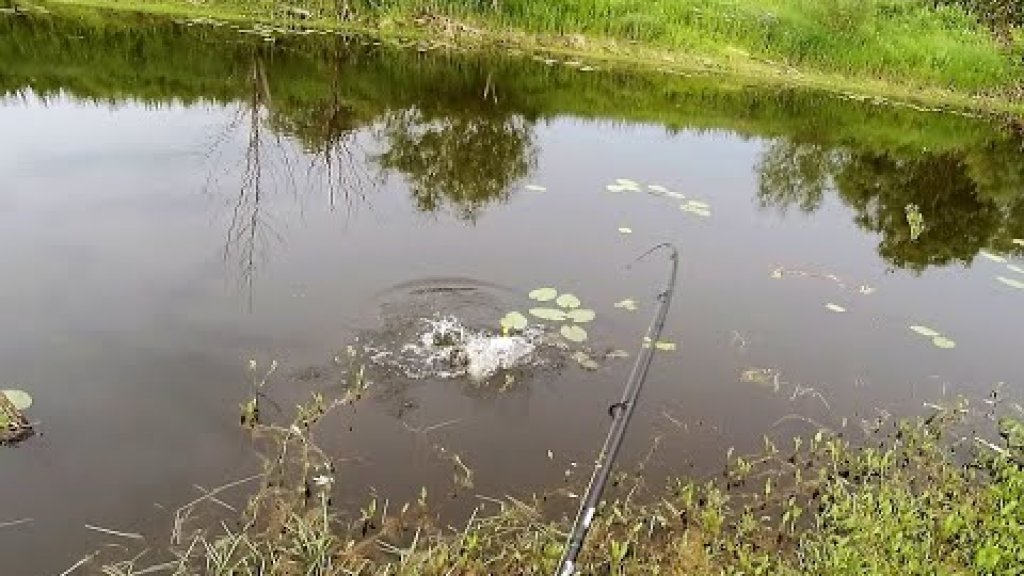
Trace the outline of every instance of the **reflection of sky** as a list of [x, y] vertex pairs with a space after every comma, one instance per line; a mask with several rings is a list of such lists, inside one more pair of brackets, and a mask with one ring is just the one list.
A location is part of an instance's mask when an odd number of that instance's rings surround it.
[[[220, 484], [241, 476], [233, 420], [243, 387], [242, 365], [250, 355], [280, 358], [293, 367], [322, 362], [348, 342], [354, 327], [373, 325], [373, 297], [394, 284], [429, 277], [467, 277], [508, 287], [519, 293], [549, 283], [580, 295], [599, 315], [591, 330], [595, 347], [632, 348], [648, 321], [649, 306], [634, 315], [613, 309], [610, 303], [629, 297], [649, 302], [666, 272], [657, 259], [627, 274], [621, 267], [656, 241], [673, 240], [683, 253], [680, 282], [665, 338], [680, 342], [680, 352], [657, 359], [626, 454], [642, 452], [668, 409], [678, 418], [713, 423], [725, 436], [676, 437], [675, 454], [719, 454], [729, 442], [754, 440], [779, 417], [795, 410], [820, 419], [869, 414], [874, 406], [935, 400], [939, 381], [980, 392], [1001, 379], [1019, 387], [1023, 377], [1015, 334], [1024, 321], [1020, 295], [994, 284], [996, 269], [981, 261], [972, 269], [887, 274], [875, 250], [878, 239], [861, 234], [849, 210], [832, 200], [813, 215], [759, 209], [754, 168], [764, 144], [719, 133], [666, 133], [663, 129], [561, 119], [536, 127], [537, 169], [530, 179], [548, 192], [515, 191], [507, 205], [489, 205], [474, 224], [415, 212], [399, 177], [368, 195], [366, 209], [329, 211], [326, 193], [300, 179], [297, 198], [269, 185], [264, 201], [277, 232], [257, 273], [251, 313], [233, 261], [224, 262], [224, 243], [235, 186], [225, 177], [204, 196], [207, 147], [230, 118], [219, 109], [82, 106], [63, 102], [0, 105], [0, 267], [5, 271], [0, 291], [0, 361], [4, 379], [32, 391], [46, 436], [4, 456], [0, 502], [5, 517], [37, 517], [36, 531], [0, 541], [0, 557], [11, 557], [11, 549], [39, 551], [29, 557], [71, 563], [81, 549], [44, 554], [51, 541], [86, 541], [76, 527], [87, 522], [130, 528], [158, 498], [166, 504], [183, 501], [193, 480]], [[506, 401], [478, 402], [440, 391], [420, 394], [419, 423], [465, 418], [447, 439], [473, 462], [482, 490], [499, 494], [559, 480], [562, 471], [541, 467], [547, 448], [586, 462], [604, 422], [592, 419], [617, 395], [625, 364], [595, 374], [557, 373], [546, 387]], [[394, 473], [409, 449], [396, 423], [368, 409], [358, 416], [360, 442], [331, 441], [376, 453], [375, 464], [352, 475], [377, 486], [416, 490], [423, 479]], [[831, 414], [817, 401], [779, 396], [735, 382], [741, 369], [770, 366], [781, 369], [788, 381], [817, 388], [830, 402]], [[688, 215], [669, 199], [603, 190], [615, 177], [660, 184], [712, 205], [710, 220]], [[960, 343], [955, 351], [940, 351], [905, 328], [918, 322], [940, 329]], [[777, 266], [836, 274], [850, 284], [845, 291], [826, 279], [768, 278]], [[224, 162], [234, 167], [242, 142], [229, 139]], [[850, 309], [844, 316], [825, 311], [827, 301]], [[869, 297], [855, 293], [861, 283], [879, 289]], [[628, 238], [616, 232], [621, 225], [635, 230]]]

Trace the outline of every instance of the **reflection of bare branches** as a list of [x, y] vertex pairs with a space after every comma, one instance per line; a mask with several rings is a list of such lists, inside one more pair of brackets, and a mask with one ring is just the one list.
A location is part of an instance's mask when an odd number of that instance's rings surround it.
[[306, 175], [310, 181], [323, 182], [328, 192], [328, 198], [331, 210], [335, 209], [339, 199], [343, 199], [350, 214], [358, 201], [365, 201], [367, 190], [373, 186], [374, 182], [365, 167], [366, 152], [360, 140], [361, 119], [358, 113], [343, 97], [344, 92], [343, 79], [347, 70], [345, 65], [351, 54], [347, 39], [337, 38], [335, 48], [329, 97], [298, 124], [290, 127], [298, 135], [311, 156]]
[[241, 282], [247, 287], [250, 309], [252, 305], [254, 281], [263, 250], [274, 239], [280, 239], [264, 209], [267, 190], [290, 189], [294, 195], [297, 188], [291, 153], [283, 138], [267, 127], [272, 101], [271, 91], [262, 58], [259, 54], [254, 54], [250, 74], [250, 98], [243, 103], [224, 128], [213, 139], [206, 157], [216, 166], [222, 164], [221, 160], [232, 141], [240, 131], [245, 131], [245, 142], [239, 163], [222, 171], [211, 170], [204, 188], [209, 191], [225, 175], [240, 173], [224, 247], [224, 260], [229, 260], [233, 255], [238, 259]]
[[350, 125], [350, 111], [341, 102], [335, 90], [331, 103], [327, 109], [317, 142], [311, 151], [313, 156], [310, 160], [307, 173], [311, 180], [322, 180], [325, 184], [331, 209], [336, 209], [338, 199], [343, 199], [350, 214], [357, 202], [364, 203], [366, 199], [366, 191], [373, 186], [373, 180], [366, 168], [363, 159], [368, 155], [359, 140], [358, 127]]

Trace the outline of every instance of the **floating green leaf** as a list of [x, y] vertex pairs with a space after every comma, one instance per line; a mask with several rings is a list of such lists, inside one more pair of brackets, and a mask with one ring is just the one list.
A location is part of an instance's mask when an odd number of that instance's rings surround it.
[[711, 214], [709, 209], [702, 207], [689, 204], [684, 204], [680, 206], [680, 209], [686, 212], [700, 216], [705, 218], [710, 217]]
[[830, 311], [838, 313], [843, 313], [847, 310], [843, 307], [833, 303], [828, 303], [824, 306]]
[[596, 317], [596, 313], [590, 309], [574, 309], [565, 314], [569, 319], [576, 323], [587, 323], [593, 321]]
[[529, 191], [540, 192], [547, 191], [546, 187], [534, 184], [530, 184], [525, 186], [525, 189]]
[[941, 336], [941, 333], [930, 328], [925, 326], [917, 325], [909, 326], [910, 330], [924, 337], [933, 338]]
[[561, 322], [566, 320], [567, 314], [562, 310], [551, 308], [534, 308], [529, 311], [531, 315], [544, 320], [556, 322]]
[[568, 294], [563, 294], [556, 299], [556, 304], [563, 308], [571, 308], [569, 309], [578, 308], [581, 304], [581, 302], [575, 295], [566, 293]]
[[632, 229], [628, 227], [618, 227], [618, 232], [625, 235], [628, 235], [633, 233]]
[[544, 287], [533, 290], [529, 294], [529, 298], [536, 301], [543, 302], [554, 300], [558, 295], [557, 290], [548, 287]]
[[1024, 268], [1021, 267], [1013, 264], [1011, 264], [1006, 267], [1010, 270], [1010, 271], [1018, 273], [1024, 274]]
[[588, 337], [587, 331], [577, 325], [563, 325], [560, 330], [560, 334], [566, 339], [572, 342], [579, 343], [586, 341]]
[[577, 362], [584, 369], [593, 371], [599, 369], [600, 365], [595, 361], [584, 351], [577, 351], [571, 355], [571, 358]]
[[524, 330], [528, 324], [527, 318], [519, 312], [509, 312], [501, 319], [500, 324], [504, 330]]
[[936, 337], [931, 340], [935, 346], [939, 348], [946, 349], [951, 349], [956, 347], [956, 342], [948, 338], [941, 336]]
[[614, 304], [614, 307], [617, 308], [624, 309], [628, 311], [634, 311], [638, 309], [638, 305], [636, 301], [632, 299], [626, 299], [621, 301]]
[[774, 375], [774, 370], [767, 368], [763, 369], [759, 368], [754, 368], [752, 369], [744, 370], [740, 375], [740, 381], [746, 383], [752, 383], [765, 384], [770, 383]]
[[677, 345], [675, 343], [663, 341], [655, 341], [654, 344], [655, 349], [661, 351], [674, 351], [677, 349]]
[[0, 393], [4, 394], [11, 403], [17, 410], [22, 411], [26, 410], [32, 406], [33, 400], [29, 394], [21, 390], [8, 389], [0, 391]]
[[997, 279], [1000, 282], [1008, 286], [1018, 289], [1024, 290], [1024, 282], [1016, 279], [1007, 278], [1002, 276], [998, 276]]
[[993, 254], [984, 250], [980, 250], [979, 255], [991, 261], [998, 263], [1006, 263], [1007, 261], [1005, 257], [999, 255]]

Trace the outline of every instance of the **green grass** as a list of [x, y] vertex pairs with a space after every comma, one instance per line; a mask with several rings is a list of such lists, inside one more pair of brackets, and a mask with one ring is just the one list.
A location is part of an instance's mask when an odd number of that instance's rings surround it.
[[[185, 15], [213, 15], [245, 20], [296, 21], [293, 5], [310, 12], [309, 25], [356, 27], [386, 35], [405, 34], [435, 37], [449, 35], [464, 44], [497, 43], [508, 46], [533, 47], [655, 67], [706, 68], [779, 82], [795, 82], [911, 98], [963, 103], [973, 98], [997, 99], [1000, 108], [1019, 106], [1024, 82], [1024, 36], [1018, 26], [998, 35], [958, 5], [937, 5], [933, 0], [565, 0], [556, 2], [517, 0], [299, 0], [293, 2], [222, 0], [193, 3], [182, 0], [62, 0], [62, 4], [83, 4]], [[344, 21], [338, 17], [339, 5], [346, 7]]]
[[[1002, 418], [996, 431], [980, 413], [969, 414], [964, 403], [917, 420], [896, 421], [871, 431], [857, 444], [844, 440], [844, 434], [822, 430], [778, 447], [766, 438], [762, 452], [742, 456], [728, 455], [723, 472], [709, 479], [674, 479], [662, 490], [647, 490], [641, 472], [620, 471], [614, 474], [616, 489], [601, 506], [579, 561], [581, 574], [685, 574], [693, 576], [737, 574], [797, 576], [982, 575], [1019, 576], [1024, 566], [1024, 441], [1023, 411]], [[294, 575], [439, 576], [451, 574], [552, 574], [561, 553], [569, 518], [553, 519], [545, 507], [556, 501], [577, 504], [564, 488], [524, 499], [483, 499], [467, 522], [459, 527], [442, 527], [424, 489], [417, 501], [399, 505], [377, 495], [360, 510], [337, 510], [331, 503], [329, 486], [345, 477], [315, 445], [318, 419], [333, 408], [356, 400], [362, 391], [358, 382], [343, 399], [329, 404], [317, 396], [290, 427], [251, 421], [253, 435], [268, 447], [263, 486], [252, 495], [235, 529], [211, 516], [200, 514], [199, 504], [216, 497], [220, 489], [178, 510], [170, 549], [117, 559], [105, 554], [94, 563], [108, 576], [137, 576], [157, 567], [172, 575], [290, 576]], [[315, 475], [329, 477], [331, 481], [314, 482]], [[998, 443], [974, 435], [980, 430]]]

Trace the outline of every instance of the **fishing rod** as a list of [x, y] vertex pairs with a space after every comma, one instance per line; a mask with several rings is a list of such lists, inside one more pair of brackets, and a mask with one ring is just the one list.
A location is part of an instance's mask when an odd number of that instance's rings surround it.
[[572, 576], [575, 572], [577, 558], [582, 548], [622, 443], [642, 386], [653, 358], [656, 343], [659, 339], [664, 326], [676, 283], [679, 256], [676, 247], [669, 243], [663, 243], [655, 246], [637, 258], [637, 262], [657, 250], [663, 248], [670, 250], [671, 270], [665, 289], [657, 295], [659, 305], [627, 382], [621, 400], [608, 408], [613, 420], [598, 458], [584, 499], [578, 512], [566, 544], [556, 576]]

